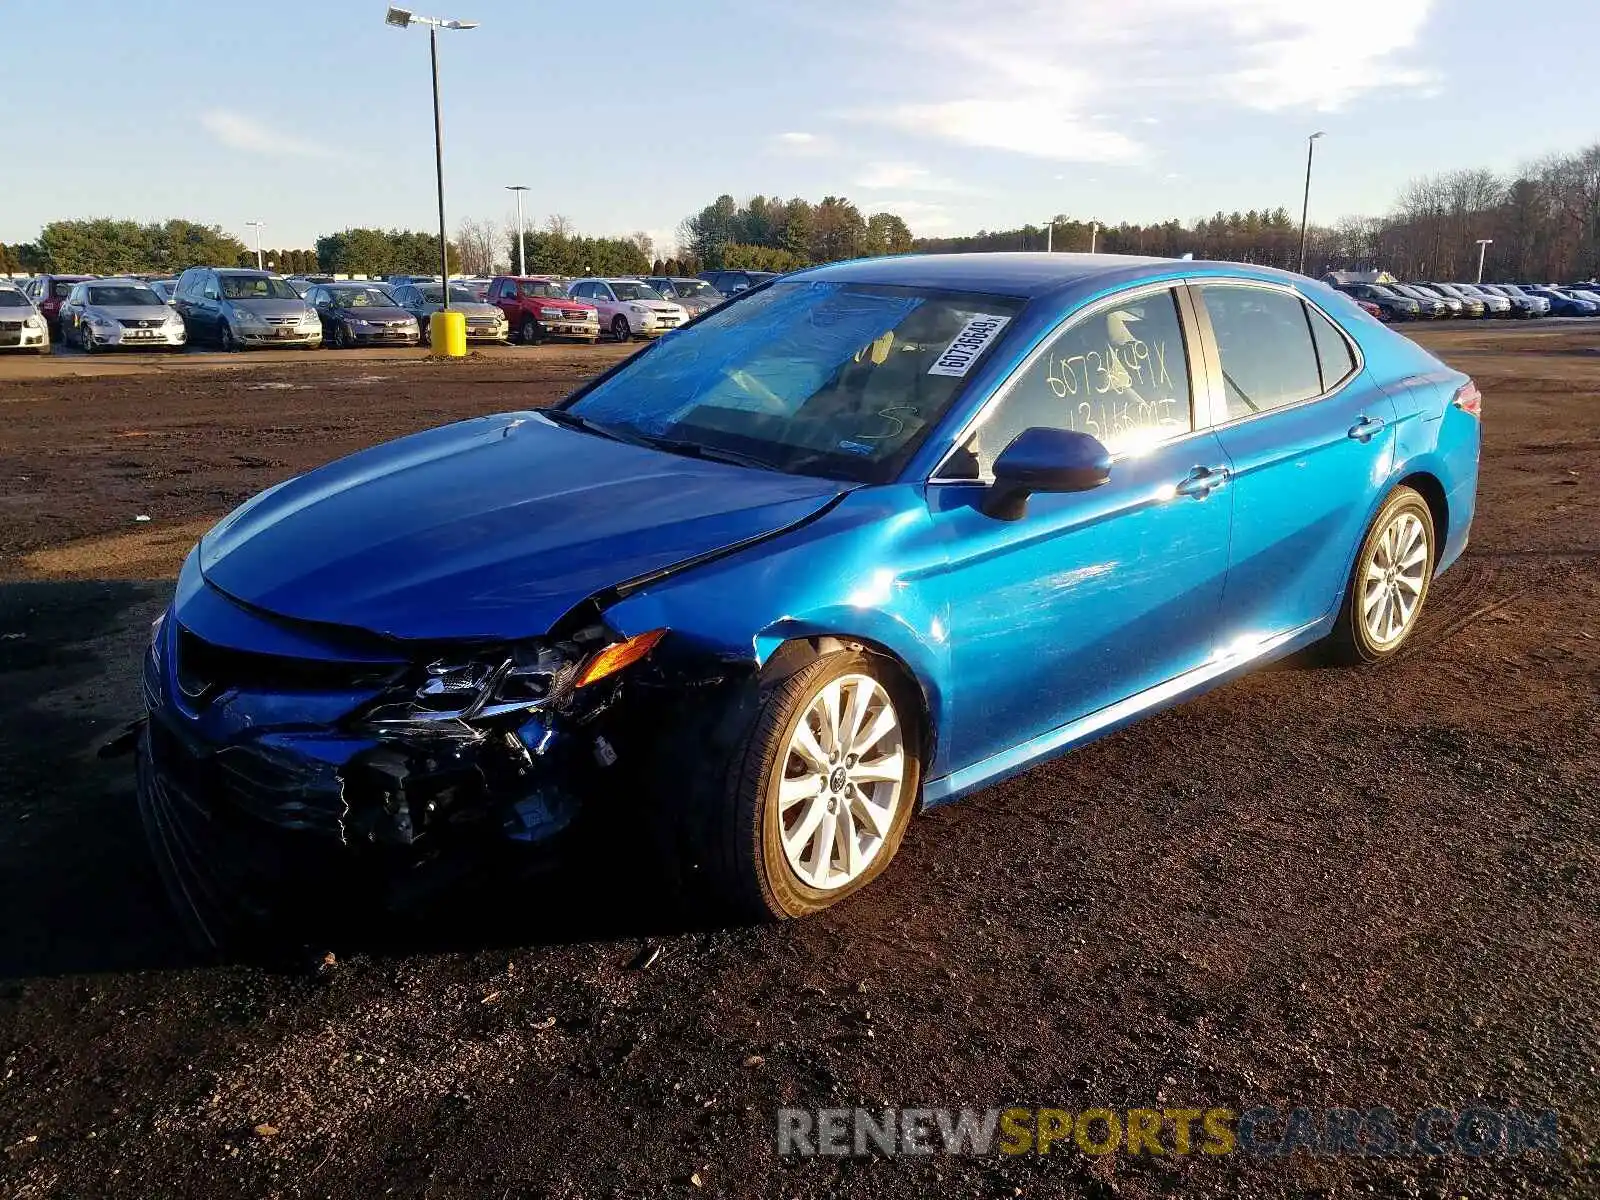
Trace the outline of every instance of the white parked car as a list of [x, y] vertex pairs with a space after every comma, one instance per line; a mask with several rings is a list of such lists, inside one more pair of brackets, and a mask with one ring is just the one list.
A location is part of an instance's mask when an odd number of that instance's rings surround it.
[[47, 323], [28, 298], [18, 288], [0, 284], [0, 350], [23, 349], [46, 355], [51, 350]]
[[656, 290], [638, 279], [604, 278], [574, 280], [568, 287], [568, 295], [594, 305], [598, 312], [600, 327], [621, 343], [634, 336], [659, 336], [686, 323], [689, 315], [683, 306], [666, 299]]

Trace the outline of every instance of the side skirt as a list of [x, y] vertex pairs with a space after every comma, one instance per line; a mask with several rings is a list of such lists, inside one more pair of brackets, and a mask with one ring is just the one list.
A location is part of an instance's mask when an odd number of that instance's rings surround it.
[[1302, 627], [1258, 641], [1223, 647], [1204, 665], [960, 770], [925, 783], [920, 806], [922, 811], [957, 800], [979, 789], [1019, 774], [1040, 762], [1087, 743], [1160, 710], [1171, 707], [1268, 662], [1285, 657], [1321, 639], [1331, 630], [1337, 615], [1336, 611]]

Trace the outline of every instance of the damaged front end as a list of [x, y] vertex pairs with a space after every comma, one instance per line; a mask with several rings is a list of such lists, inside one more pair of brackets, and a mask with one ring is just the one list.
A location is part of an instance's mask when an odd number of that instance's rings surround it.
[[[201, 583], [206, 595], [187, 624], [183, 595], [154, 631], [143, 674], [148, 723], [138, 743], [140, 808], [170, 892], [200, 940], [217, 945], [239, 924], [314, 919], [357, 905], [404, 906], [462, 881], [538, 870], [558, 862], [584, 810], [623, 805], [648, 779], [659, 734], [684, 708], [684, 694], [718, 681], [721, 667], [685, 664], [662, 629], [625, 637], [606, 625], [598, 608], [585, 604], [545, 637], [514, 643], [416, 646], [299, 627], [238, 608]], [[251, 624], [281, 653], [236, 649]], [[224, 621], [230, 646], [217, 640], [219, 605], [229, 605]]]

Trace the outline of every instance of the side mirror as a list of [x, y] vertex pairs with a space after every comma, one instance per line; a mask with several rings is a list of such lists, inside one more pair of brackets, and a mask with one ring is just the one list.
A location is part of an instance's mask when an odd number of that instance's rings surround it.
[[1024, 430], [1002, 452], [994, 463], [994, 482], [984, 498], [981, 511], [997, 520], [1018, 520], [1024, 515], [1028, 496], [1035, 492], [1060, 493], [1086, 491], [1109, 482], [1112, 455], [1098, 439], [1077, 431], [1035, 427]]

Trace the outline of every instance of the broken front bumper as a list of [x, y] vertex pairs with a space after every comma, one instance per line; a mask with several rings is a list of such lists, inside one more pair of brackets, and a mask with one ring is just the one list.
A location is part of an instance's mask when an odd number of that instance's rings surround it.
[[402, 909], [468, 879], [511, 878], [545, 870], [563, 858], [584, 798], [618, 789], [617, 752], [602, 731], [605, 719], [571, 722], [525, 715], [508, 726], [380, 736], [351, 729], [348, 716], [383, 693], [398, 664], [322, 662], [234, 650], [204, 642], [169, 613], [156, 631], [144, 663], [143, 688], [147, 719], [137, 741], [137, 798], [148, 838], [178, 912], [201, 943], [218, 944], [253, 926], [310, 923], [369, 909]]

